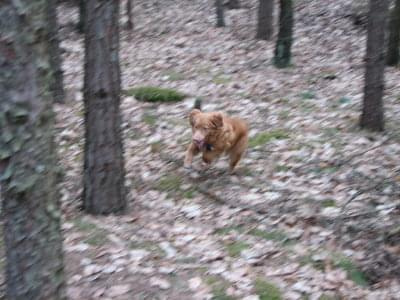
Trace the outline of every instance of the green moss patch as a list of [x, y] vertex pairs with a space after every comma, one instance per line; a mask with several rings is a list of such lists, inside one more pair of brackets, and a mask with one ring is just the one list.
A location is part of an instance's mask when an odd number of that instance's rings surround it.
[[159, 180], [158, 185], [158, 189], [164, 191], [179, 191], [181, 186], [182, 180], [179, 176], [175, 175], [166, 175]]
[[237, 242], [233, 242], [226, 245], [226, 249], [230, 257], [238, 257], [242, 251], [249, 248], [249, 246], [247, 243], [240, 241], [235, 241]]
[[233, 226], [228, 226], [216, 229], [215, 232], [216, 234], [223, 235], [230, 233], [232, 231], [236, 231], [240, 233], [243, 232], [243, 226], [239, 225], [231, 225]]
[[313, 99], [315, 98], [315, 94], [313, 92], [309, 91], [304, 91], [306, 92], [302, 92], [299, 96], [303, 99], [306, 100]]
[[226, 291], [229, 286], [229, 283], [225, 280], [220, 277], [221, 276], [212, 275], [208, 275], [204, 278], [204, 282], [211, 287], [213, 295], [211, 299], [216, 300], [234, 300], [237, 298], [227, 295]]
[[154, 126], [156, 124], [157, 120], [157, 116], [146, 113], [142, 115], [142, 122], [143, 122], [150, 126]]
[[324, 207], [335, 207], [337, 206], [335, 200], [331, 199], [325, 199], [321, 201], [321, 206]]
[[174, 70], [168, 70], [164, 72], [163, 75], [166, 76], [169, 81], [176, 81], [185, 80], [185, 75], [182, 73], [178, 72]]
[[337, 267], [342, 269], [346, 271], [347, 275], [348, 278], [357, 284], [361, 286], [368, 286], [368, 281], [367, 277], [354, 262], [350, 259], [346, 257], [341, 255], [338, 255], [334, 257], [334, 265]]
[[284, 243], [288, 241], [289, 239], [287, 235], [282, 231], [277, 230], [269, 231], [262, 230], [258, 229], [254, 229], [250, 231], [249, 234], [259, 237], [263, 238], [263, 239], [272, 241]]
[[259, 296], [260, 300], [279, 300], [283, 299], [281, 293], [280, 289], [275, 285], [271, 283], [261, 279], [257, 279], [254, 286], [256, 294]]
[[100, 228], [99, 229], [96, 225], [81, 218], [78, 218], [74, 220], [74, 226], [77, 230], [85, 233], [86, 237], [84, 240], [84, 242], [90, 245], [95, 246], [100, 246], [105, 244], [108, 240], [108, 233], [104, 230]]
[[218, 75], [214, 77], [212, 81], [214, 82], [212, 83], [219, 84], [226, 84], [230, 82], [231, 80], [232, 79], [228, 76], [224, 75]]
[[267, 143], [272, 140], [281, 139], [285, 139], [289, 138], [289, 134], [285, 131], [281, 129], [271, 131], [267, 132], [262, 132], [257, 134], [249, 140], [249, 147], [254, 147], [263, 145]]
[[175, 102], [183, 100], [186, 96], [184, 94], [178, 91], [171, 89], [163, 88], [148, 86], [144, 86], [142, 87], [132, 88], [124, 91], [124, 94], [128, 96], [134, 96], [137, 100], [141, 101], [150, 102]]

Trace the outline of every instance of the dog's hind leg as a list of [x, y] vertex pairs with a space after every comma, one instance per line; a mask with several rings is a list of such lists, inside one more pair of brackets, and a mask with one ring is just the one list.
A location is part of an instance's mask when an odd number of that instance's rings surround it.
[[240, 138], [236, 144], [231, 150], [229, 155], [230, 157], [230, 172], [233, 172], [234, 169], [237, 164], [238, 163], [247, 147], [248, 141], [247, 133]]

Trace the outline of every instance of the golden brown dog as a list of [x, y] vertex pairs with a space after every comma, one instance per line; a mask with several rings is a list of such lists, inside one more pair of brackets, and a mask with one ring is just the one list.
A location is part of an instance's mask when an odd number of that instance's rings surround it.
[[189, 115], [190, 123], [192, 127], [192, 140], [187, 150], [184, 162], [185, 168], [190, 168], [194, 156], [202, 152], [202, 158], [205, 163], [209, 164], [216, 158], [225, 153], [229, 155], [230, 159], [230, 171], [232, 172], [240, 159], [247, 146], [248, 140], [248, 126], [244, 121], [238, 118], [232, 118], [225, 115], [220, 112], [202, 112], [198, 109], [193, 109]]

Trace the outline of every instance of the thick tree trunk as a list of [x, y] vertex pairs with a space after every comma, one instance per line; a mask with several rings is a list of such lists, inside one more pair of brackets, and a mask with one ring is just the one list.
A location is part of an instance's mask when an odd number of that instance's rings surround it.
[[126, 12], [128, 20], [127, 22], [127, 26], [128, 30], [133, 30], [134, 24], [133, 25], [132, 10], [132, 0], [127, 0], [126, 5]]
[[273, 17], [274, 1], [272, 0], [259, 0], [258, 17], [258, 23], [257, 28], [256, 39], [268, 40], [271, 39], [273, 32]]
[[384, 130], [384, 121], [383, 102], [382, 100], [384, 88], [385, 47], [385, 31], [388, 12], [389, 0], [370, 0], [368, 23], [367, 49], [366, 58], [366, 66], [364, 92], [363, 109], [360, 121], [360, 127], [374, 131], [380, 131]]
[[227, 7], [230, 9], [239, 9], [240, 7], [240, 5], [239, 0], [229, 0], [227, 4]]
[[79, 15], [78, 30], [80, 33], [84, 33], [85, 28], [86, 12], [86, 0], [78, 0], [79, 4]]
[[274, 65], [279, 68], [284, 68], [289, 66], [291, 61], [291, 49], [293, 37], [293, 7], [292, 0], [280, 0], [280, 6], [279, 29], [278, 38], [276, 44], [274, 56]]
[[54, 100], [59, 103], [64, 103], [65, 93], [64, 91], [63, 80], [62, 61], [58, 35], [57, 8], [57, 0], [48, 0], [47, 10], [48, 16], [48, 21], [50, 25], [50, 30], [48, 39], [50, 40], [50, 55], [52, 70], [53, 68], [54, 80], [51, 89], [53, 93]]
[[396, 0], [395, 7], [391, 10], [389, 28], [388, 47], [386, 63], [390, 66], [394, 66], [398, 64], [400, 60], [400, 52], [399, 54], [400, 48], [400, 0]]
[[0, 5], [0, 168], [3, 227], [6, 256], [6, 300], [20, 300], [65, 299], [65, 292], [59, 200], [56, 181], [57, 167], [53, 138], [54, 116], [52, 109], [53, 99], [51, 89], [53, 82], [52, 69], [50, 63], [50, 43], [48, 39], [50, 32], [47, 10], [48, 0], [23, 0], [19, 1], [5, 0]]
[[119, 40], [119, 1], [86, 0], [85, 43], [85, 64], [84, 87], [85, 122], [84, 186], [84, 208], [87, 213], [98, 214], [120, 213], [124, 211], [126, 204], [124, 181], [124, 168], [123, 149], [121, 131], [120, 94]]
[[216, 12], [217, 21], [216, 26], [219, 27], [224, 27], [225, 25], [224, 14], [224, 10], [222, 0], [215, 0], [215, 4]]

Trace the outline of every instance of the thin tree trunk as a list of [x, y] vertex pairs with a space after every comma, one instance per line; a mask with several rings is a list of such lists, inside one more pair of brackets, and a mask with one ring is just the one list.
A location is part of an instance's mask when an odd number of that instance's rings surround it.
[[128, 20], [127, 22], [127, 26], [128, 30], [133, 30], [134, 24], [133, 25], [132, 12], [132, 0], [127, 0], [126, 5], [126, 11]]
[[224, 10], [222, 0], [215, 0], [216, 13], [217, 21], [216, 27], [224, 27], [225, 25], [224, 14]]
[[386, 63], [390, 66], [394, 66], [398, 64], [400, 59], [400, 52], [399, 54], [400, 48], [400, 0], [396, 0], [395, 7], [391, 10], [389, 28], [388, 47]]
[[6, 257], [6, 299], [19, 300], [65, 299], [65, 281], [63, 265], [62, 239], [60, 225], [60, 212], [56, 178], [57, 166], [53, 136], [54, 124], [54, 114], [52, 110], [53, 99], [51, 89], [54, 80], [50, 59], [51, 47], [49, 39], [51, 25], [48, 21], [47, 0], [20, 1], [4, 0], [0, 6], [0, 168], [3, 227]]
[[126, 204], [124, 181], [124, 168], [123, 149], [121, 131], [120, 94], [119, 38], [119, 1], [86, 0], [85, 47], [84, 101], [85, 109], [85, 142], [84, 165], [84, 208], [87, 213], [98, 214], [120, 213], [124, 211]]
[[54, 76], [54, 81], [51, 89], [53, 93], [54, 98], [57, 103], [65, 103], [65, 95], [63, 83], [63, 77], [62, 64], [61, 51], [59, 45], [58, 31], [57, 12], [57, 0], [48, 0], [47, 9], [48, 17], [48, 21], [50, 25], [50, 33], [49, 37], [50, 43], [50, 49], [51, 53], [50, 58]]
[[289, 66], [291, 61], [291, 49], [293, 37], [293, 7], [292, 0], [280, 0], [280, 6], [279, 29], [278, 38], [276, 44], [274, 58], [274, 65], [279, 68], [284, 68]]
[[239, 0], [229, 0], [227, 4], [227, 7], [230, 9], [239, 9], [240, 7], [240, 5]]
[[369, 9], [369, 13], [367, 29], [368, 30], [367, 43], [365, 81], [364, 90], [363, 109], [360, 121], [360, 127], [374, 131], [380, 131], [384, 130], [384, 119], [383, 102], [382, 100], [384, 88], [385, 47], [385, 31], [388, 12], [389, 0], [370, 0]]
[[78, 0], [79, 2], [79, 15], [78, 30], [80, 33], [84, 33], [85, 28], [86, 16], [86, 0]]
[[259, 0], [258, 17], [258, 23], [257, 28], [256, 39], [268, 40], [271, 39], [273, 32], [273, 17], [274, 1], [272, 0]]

